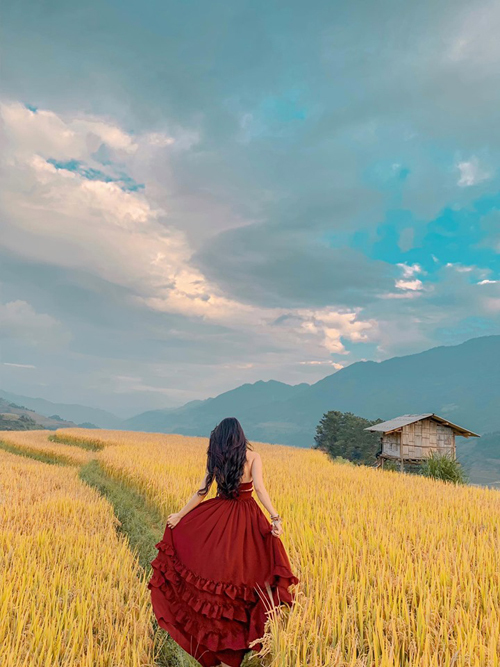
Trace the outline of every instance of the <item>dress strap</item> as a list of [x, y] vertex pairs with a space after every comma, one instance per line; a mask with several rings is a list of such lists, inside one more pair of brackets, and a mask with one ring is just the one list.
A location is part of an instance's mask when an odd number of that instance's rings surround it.
[[241, 482], [239, 485], [239, 491], [242, 492], [252, 492], [253, 490], [253, 481], [251, 480], [248, 482]]

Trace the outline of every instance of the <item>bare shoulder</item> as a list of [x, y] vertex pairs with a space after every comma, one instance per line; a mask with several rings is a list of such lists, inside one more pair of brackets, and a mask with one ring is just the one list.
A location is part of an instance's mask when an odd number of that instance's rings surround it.
[[260, 460], [260, 458], [261, 458], [259, 453], [251, 450], [248, 450], [247, 453], [247, 460], [250, 464], [251, 463], [255, 460]]
[[249, 473], [250, 474], [253, 469], [253, 465], [255, 461], [260, 461], [260, 454], [257, 452], [251, 450], [247, 450], [247, 453], [246, 462], [245, 466]]

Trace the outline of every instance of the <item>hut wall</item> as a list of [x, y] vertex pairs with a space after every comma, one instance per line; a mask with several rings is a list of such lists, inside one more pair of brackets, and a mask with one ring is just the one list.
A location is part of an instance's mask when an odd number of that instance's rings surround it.
[[437, 423], [436, 443], [436, 447], [439, 451], [443, 453], [447, 452], [455, 456], [455, 434], [451, 428]]
[[402, 451], [403, 459], [423, 459], [428, 457], [432, 451], [439, 451], [440, 453], [449, 452], [454, 454], [455, 450], [455, 437], [453, 431], [450, 427], [442, 425], [429, 418], [402, 427], [401, 435]]
[[399, 457], [400, 453], [401, 433], [397, 432], [393, 432], [384, 434], [382, 439], [383, 449], [383, 454], [387, 454], [388, 456]]

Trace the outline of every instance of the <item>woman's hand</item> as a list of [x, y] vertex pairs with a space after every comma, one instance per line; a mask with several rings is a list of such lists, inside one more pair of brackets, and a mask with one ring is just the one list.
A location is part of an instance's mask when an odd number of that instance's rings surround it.
[[167, 520], [167, 524], [170, 528], [174, 528], [179, 522], [182, 517], [181, 517], [179, 513], [173, 513], [169, 515]]
[[271, 531], [274, 536], [278, 537], [283, 533], [283, 529], [281, 520], [277, 520], [272, 522], [272, 531]]

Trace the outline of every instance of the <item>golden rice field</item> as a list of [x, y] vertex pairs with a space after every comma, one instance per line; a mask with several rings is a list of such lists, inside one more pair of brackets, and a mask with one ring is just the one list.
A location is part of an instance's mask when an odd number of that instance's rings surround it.
[[82, 464], [88, 462], [93, 456], [93, 452], [74, 446], [69, 446], [65, 444], [48, 440], [50, 433], [45, 430], [36, 430], [32, 431], [0, 431], [1, 440], [6, 443], [14, 446], [28, 453], [41, 454], [47, 454], [63, 462], [78, 464]]
[[77, 470], [41, 463], [0, 450], [0, 664], [4, 667], [52, 667], [58, 665], [77, 667], [114, 667], [119, 665], [137, 667], [153, 664], [148, 591], [144, 579], [138, 578], [138, 567], [125, 539], [118, 537], [115, 528], [116, 520], [111, 505], [95, 491], [78, 480]]
[[[284, 518], [284, 542], [299, 582], [295, 607], [272, 620], [265, 641], [265, 664], [277, 667], [500, 667], [500, 492], [494, 489], [459, 486], [386, 470], [332, 464], [322, 452], [254, 443], [263, 458], [265, 481], [275, 505]], [[102, 444], [102, 450], [90, 452], [113, 478], [140, 493], [165, 516], [181, 507], [194, 491], [204, 472], [207, 439], [171, 435], [73, 429], [62, 429], [57, 432], [68, 443], [88, 438]], [[53, 642], [62, 642], [63, 623], [49, 630]], [[138, 578], [131, 589], [142, 602], [143, 588]], [[22, 570], [30, 568], [26, 559], [21, 559], [18, 576], [31, 580]], [[133, 635], [138, 647], [145, 644], [147, 632]], [[124, 665], [150, 664], [124, 661], [94, 664]], [[46, 471], [37, 479], [37, 486], [44, 487]], [[30, 642], [30, 636], [22, 635], [17, 642]], [[0, 479], [12, 477], [12, 472], [1, 472]], [[69, 500], [57, 504], [61, 513]], [[70, 551], [76, 559], [75, 537]], [[36, 469], [53, 467], [36, 462]], [[78, 531], [85, 532], [87, 528], [78, 522]], [[57, 559], [58, 568], [68, 554]], [[26, 520], [20, 512], [19, 526]], [[3, 596], [4, 609], [10, 601]], [[70, 666], [88, 663], [68, 662]], [[108, 631], [118, 639], [115, 630]]]

